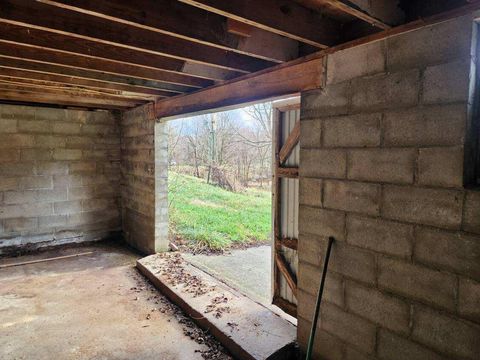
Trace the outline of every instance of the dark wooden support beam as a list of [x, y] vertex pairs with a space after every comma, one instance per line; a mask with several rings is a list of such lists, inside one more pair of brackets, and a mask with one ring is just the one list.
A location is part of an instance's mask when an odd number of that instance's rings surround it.
[[300, 136], [300, 123], [298, 120], [295, 124], [295, 125], [284, 144], [279, 153], [279, 160], [281, 166], [287, 159], [297, 144], [298, 144]]
[[286, 247], [293, 250], [297, 250], [298, 246], [298, 239], [292, 238], [278, 238], [277, 241], [277, 245], [280, 246], [280, 248], [276, 250], [281, 250], [281, 245], [282, 246]]
[[339, 35], [340, 25], [334, 21], [310, 10], [303, 7], [292, 0], [269, 0], [255, 1], [233, 0], [224, 1], [222, 0], [180, 0], [180, 1], [223, 16], [293, 39], [318, 47], [323, 48], [336, 44], [339, 40], [338, 33]]
[[208, 88], [197, 91], [193, 93], [162, 100], [156, 103], [156, 111], [157, 117], [165, 117], [172, 118], [178, 115], [193, 114], [204, 112], [215, 109], [282, 96], [294, 94], [304, 90], [319, 88], [322, 82], [323, 59], [316, 58], [306, 61], [285, 63], [263, 71], [236, 79]]
[[[192, 42], [216, 47], [222, 49], [272, 61], [281, 62], [292, 60], [295, 53], [291, 48], [299, 46], [279, 39], [279, 35], [270, 33], [262, 30], [258, 30], [242, 23], [237, 23], [243, 28], [235, 31], [239, 27], [233, 27], [231, 22], [226, 22], [225, 17], [172, 0], [104, 0], [100, 1], [92, 0], [39, 0], [41, 2], [74, 11], [95, 16], [128, 25], [184, 39]], [[235, 35], [245, 36], [248, 31], [248, 46], [242, 46], [246, 42]], [[279, 45], [284, 42], [284, 49], [274, 49], [271, 44]]]
[[297, 306], [294, 304], [278, 296], [274, 296], [272, 303], [273, 305], [277, 306], [291, 316], [295, 318], [297, 317]]
[[112, 21], [108, 21], [92, 15], [82, 14], [76, 12], [37, 2], [20, 0], [3, 0], [0, 4], [0, 21], [29, 27], [61, 34], [95, 41], [102, 44], [106, 44], [152, 54], [160, 55], [182, 60], [246, 73], [253, 72], [266, 68], [276, 63], [201, 44], [195, 43], [179, 38]]
[[298, 167], [280, 167], [278, 168], [277, 169], [277, 176], [283, 178], [294, 178], [292, 179], [298, 178], [299, 171]]
[[297, 281], [294, 275], [291, 271], [289, 267], [289, 266], [285, 260], [282, 255], [277, 252], [275, 255], [275, 263], [277, 267], [277, 268], [280, 272], [285, 278], [287, 282], [287, 283], [295, 297], [297, 297]]

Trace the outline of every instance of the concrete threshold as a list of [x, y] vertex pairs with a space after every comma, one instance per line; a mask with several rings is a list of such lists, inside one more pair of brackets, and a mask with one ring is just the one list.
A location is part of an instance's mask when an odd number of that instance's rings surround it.
[[197, 324], [206, 329], [222, 343], [236, 359], [274, 360], [281, 359], [290, 359], [294, 357], [294, 343], [296, 339], [296, 327], [267, 308], [224, 284], [186, 261], [180, 253], [164, 253], [153, 255], [137, 260], [137, 268], [144, 275], [164, 294], [173, 302], [183, 309]]

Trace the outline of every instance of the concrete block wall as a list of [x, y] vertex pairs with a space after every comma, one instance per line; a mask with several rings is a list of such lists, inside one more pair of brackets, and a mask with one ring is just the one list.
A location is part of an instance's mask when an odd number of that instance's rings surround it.
[[[166, 249], [168, 245], [168, 225], [167, 180], [167, 136], [163, 124], [156, 124], [153, 106], [148, 104], [123, 113], [121, 121], [121, 144], [122, 162], [121, 166], [122, 180], [121, 184], [123, 232], [125, 240], [133, 246], [146, 254], [152, 253]], [[159, 144], [155, 150], [156, 139]], [[159, 165], [156, 172], [156, 163]], [[156, 186], [158, 187], [156, 195]]]
[[472, 31], [473, 17], [467, 16], [332, 54], [327, 58], [324, 89], [302, 93], [301, 127], [298, 300], [298, 339], [301, 346], [306, 347], [327, 238], [333, 235], [337, 240], [333, 248], [314, 352], [316, 358], [332, 360], [369, 359], [402, 360], [480, 359], [480, 189], [464, 189], [464, 147], [469, 118]]
[[118, 123], [112, 113], [103, 111], [95, 112], [9, 105], [0, 105], [0, 254], [27, 248], [32, 249], [39, 247], [66, 243], [97, 240], [116, 235], [120, 232], [120, 195], [118, 191], [120, 179], [120, 141]]

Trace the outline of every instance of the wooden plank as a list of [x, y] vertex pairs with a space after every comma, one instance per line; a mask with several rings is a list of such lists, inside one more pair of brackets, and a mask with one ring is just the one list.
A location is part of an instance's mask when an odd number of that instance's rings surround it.
[[[292, 238], [281, 238], [281, 237], [277, 239], [277, 243], [279, 246], [283, 246], [293, 250], [297, 250], [298, 246], [298, 239]], [[281, 249], [280, 247], [279, 249]]]
[[155, 104], [157, 117], [173, 118], [178, 115], [197, 114], [215, 109], [282, 96], [289, 95], [305, 90], [319, 88], [322, 82], [323, 59], [315, 59], [308, 61], [291, 64], [287, 63], [253, 74], [236, 79], [205, 89], [200, 90], [188, 95], [177, 96], [169, 99], [159, 101]]
[[276, 306], [277, 306], [291, 316], [296, 318], [297, 316], [297, 306], [294, 304], [280, 297], [276, 296], [274, 296], [272, 304]]
[[279, 161], [280, 165], [284, 164], [287, 159], [297, 144], [298, 144], [300, 136], [300, 121], [296, 121], [295, 125], [281, 149], [279, 155]]
[[[281, 230], [281, 220], [280, 222], [281, 214], [281, 186], [280, 179], [275, 171], [273, 175], [272, 189], [273, 191], [272, 207], [273, 205], [273, 237], [274, 243], [273, 250], [275, 255], [277, 251], [278, 239], [280, 238]], [[281, 114], [276, 108], [273, 108], [273, 137], [272, 135], [274, 150], [274, 166], [278, 167], [278, 160], [282, 135]], [[273, 274], [274, 278], [274, 290], [273, 288], [274, 299], [280, 296], [281, 285], [280, 278], [280, 273], [275, 265]]]
[[280, 272], [285, 278], [289, 287], [290, 287], [294, 296], [297, 297], [297, 282], [295, 277], [292, 273], [290, 269], [283, 256], [277, 252], [275, 255], [275, 263]]
[[291, 0], [285, 0], [281, 1], [275, 0], [250, 1], [238, 0], [221, 1], [215, 0], [178, 0], [180, 1], [223, 16], [293, 39], [318, 47], [323, 48], [333, 45], [339, 41], [340, 28], [340, 24], [317, 13], [303, 7]]
[[260, 59], [193, 42], [183, 39], [112, 21], [107, 21], [92, 15], [82, 14], [33, 1], [15, 0], [2, 0], [5, 10], [0, 12], [0, 21], [29, 27], [94, 41], [100, 43], [173, 58], [245, 73], [254, 72], [272, 66], [275, 62]]
[[160, 90], [110, 83], [106, 83], [101, 81], [78, 78], [63, 75], [51, 74], [25, 70], [20, 70], [13, 68], [0, 67], [0, 77], [15, 80], [29, 80], [42, 81], [65, 84], [65, 85], [78, 86], [105, 91], [119, 91], [123, 93], [130, 94], [144, 95], [145, 96], [152, 99], [171, 96], [174, 94], [172, 93]]
[[98, 109], [118, 109], [120, 110], [134, 107], [136, 104], [131, 102], [119, 101], [105, 101], [100, 99], [84, 98], [76, 96], [64, 95], [55, 95], [36, 92], [19, 91], [9, 90], [0, 90], [0, 100], [4, 100], [28, 103], [43, 103], [57, 105], [61, 105], [83, 107]]
[[[280, 36], [262, 30], [252, 31], [252, 27], [243, 23], [228, 20], [225, 27], [225, 17], [172, 0], [140, 0], [136, 1], [126, 0], [39, 0], [41, 2], [86, 14], [93, 15], [101, 18], [184, 39], [197, 43], [213, 46], [218, 48], [272, 61], [281, 62], [287, 61], [292, 59], [289, 48], [294, 44], [285, 44], [285, 52], [267, 45], [278, 44]], [[239, 37], [231, 34], [249, 37], [247, 48], [240, 46], [242, 42]]]
[[177, 89], [172, 89], [166, 90], [162, 89], [163, 83], [159, 83], [155, 81], [128, 77], [81, 69], [46, 63], [38, 61], [27, 60], [18, 58], [10, 58], [2, 56], [0, 51], [0, 67], [7, 69], [14, 69], [47, 74], [71, 77], [78, 79], [93, 80], [110, 86], [114, 84], [121, 86], [126, 86], [141, 89], [161, 90], [164, 95], [167, 96], [177, 95], [179, 93]]
[[293, 178], [298, 178], [299, 171], [298, 167], [279, 167], [276, 169], [277, 175], [278, 177]]

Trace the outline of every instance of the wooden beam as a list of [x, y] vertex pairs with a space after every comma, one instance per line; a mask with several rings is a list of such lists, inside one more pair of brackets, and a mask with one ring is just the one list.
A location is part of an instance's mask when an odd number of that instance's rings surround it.
[[[283, 52], [268, 45], [279, 43], [280, 36], [261, 30], [252, 32], [252, 27], [238, 22], [242, 29], [228, 21], [226, 25], [225, 17], [196, 8], [179, 2], [175, 0], [104, 0], [100, 1], [92, 0], [39, 0], [41, 2], [120, 23], [180, 38], [196, 43], [212, 46], [222, 49], [277, 62], [292, 60], [292, 54], [290, 48], [293, 44], [285, 43], [285, 48]], [[233, 34], [244, 36], [248, 34], [248, 48], [241, 46], [242, 40]]]
[[128, 102], [117, 100], [119, 101], [109, 101], [87, 98], [87, 99], [76, 96], [64, 95], [58, 95], [46, 94], [38, 92], [7, 90], [0, 90], [0, 101], [4, 100], [29, 103], [36, 103], [71, 106], [84, 107], [99, 109], [127, 109], [135, 106], [135, 103]]
[[223, 16], [284, 36], [318, 47], [323, 48], [336, 44], [340, 40], [338, 35], [340, 29], [340, 25], [334, 21], [310, 10], [303, 7], [292, 0], [269, 0], [255, 1], [233, 0], [224, 1], [220, 0], [178, 0], [180, 1]]
[[277, 268], [280, 272], [285, 278], [289, 287], [290, 287], [294, 296], [297, 297], [297, 281], [294, 275], [291, 271], [288, 264], [286, 262], [282, 255], [277, 252], [275, 255], [275, 263], [277, 267]]
[[119, 77], [133, 78], [154, 84], [156, 88], [176, 93], [182, 93], [189, 92], [199, 88], [188, 85], [178, 84], [162, 81], [163, 76], [158, 76], [155, 80], [143, 73], [142, 69], [129, 65], [127, 69], [124, 65], [120, 71], [115, 65], [103, 60], [100, 63], [99, 60], [46, 49], [15, 44], [5, 43], [0, 39], [0, 56], [22, 60], [28, 60], [53, 65], [57, 65], [74, 69], [88, 71], [92, 73], [100, 73], [112, 75]]
[[274, 296], [272, 303], [273, 305], [277, 306], [291, 316], [295, 318], [297, 317], [297, 306], [294, 304], [278, 296]]
[[[292, 238], [278, 238], [277, 241], [277, 245], [286, 247], [293, 250], [297, 250], [298, 248], [298, 239]], [[277, 250], [281, 250], [281, 247], [280, 249]]]
[[229, 81], [219, 85], [197, 91], [191, 94], [176, 96], [170, 99], [163, 100], [156, 102], [156, 111], [157, 117], [165, 117], [172, 118], [178, 115], [193, 114], [230, 106], [293, 94], [305, 90], [319, 88], [322, 82], [323, 59], [314, 59], [309, 61], [287, 63], [253, 74]]
[[279, 153], [279, 162], [281, 166], [287, 159], [297, 144], [298, 144], [300, 136], [300, 121], [297, 121], [294, 127], [286, 140]]
[[387, 24], [381, 20], [371, 15], [366, 11], [359, 6], [352, 2], [348, 0], [317, 0], [320, 4], [324, 4], [329, 6], [346, 14], [350, 15], [354, 17], [362, 20], [380, 29], [386, 30], [391, 28], [392, 26]]
[[186, 60], [206, 65], [247, 73], [257, 71], [276, 64], [269, 61], [248, 56], [201, 44], [193, 43], [187, 40], [111, 21], [107, 21], [91, 15], [83, 14], [32, 1], [16, 0], [2, 0], [0, 11], [0, 21], [29, 27], [98, 42], [98, 43], [112, 45], [146, 53], [160, 55], [182, 60]]
[[0, 77], [5, 78], [9, 78], [13, 80], [30, 80], [66, 84], [64, 85], [78, 86], [105, 91], [118, 91], [129, 94], [143, 95], [152, 99], [172, 96], [174, 94], [160, 90], [132, 86], [112, 83], [106, 83], [101, 81], [84, 79], [61, 75], [44, 73], [34, 71], [22, 70], [11, 68], [0, 67]]
[[72, 77], [85, 80], [94, 80], [105, 85], [111, 86], [112, 84], [121, 86], [121, 87], [125, 86], [137, 89], [157, 90], [161, 90], [165, 96], [170, 96], [178, 94], [178, 90], [162, 90], [163, 84], [153, 81], [109, 74], [52, 64], [17, 58], [10, 58], [2, 56], [0, 50], [0, 67], [8, 69], [24, 70], [33, 72], [37, 72], [46, 74]]

